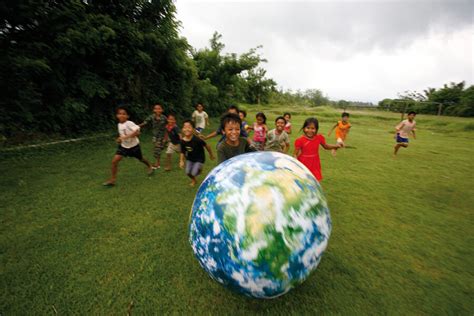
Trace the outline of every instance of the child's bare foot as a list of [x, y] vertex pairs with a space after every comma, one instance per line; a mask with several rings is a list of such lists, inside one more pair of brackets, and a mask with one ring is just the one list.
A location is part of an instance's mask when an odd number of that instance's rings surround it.
[[105, 182], [102, 184], [104, 187], [113, 187], [115, 185], [115, 181], [109, 180]]
[[160, 169], [160, 165], [156, 164], [153, 164], [152, 167], [152, 169]]
[[163, 170], [167, 171], [171, 171], [171, 167], [165, 167], [165, 169]]
[[196, 184], [196, 180], [193, 179], [189, 185], [192, 187], [194, 187]]

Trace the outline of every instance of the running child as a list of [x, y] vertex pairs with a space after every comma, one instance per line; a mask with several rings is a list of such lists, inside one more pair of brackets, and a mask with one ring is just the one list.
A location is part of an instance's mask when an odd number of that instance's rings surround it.
[[281, 116], [276, 118], [275, 123], [276, 128], [269, 131], [267, 135], [265, 146], [265, 151], [276, 151], [284, 153], [288, 152], [290, 145], [290, 141], [288, 135], [284, 130], [286, 123], [285, 118]]
[[204, 110], [204, 106], [200, 103], [199, 102], [196, 106], [196, 110], [192, 113], [192, 119], [195, 125], [195, 130], [199, 133], [201, 133], [209, 124], [208, 115]]
[[[241, 128], [245, 131], [247, 131], [249, 128], [249, 126], [247, 122], [246, 121], [247, 112], [244, 110], [239, 110], [238, 114], [242, 122]], [[246, 135], [245, 137], [247, 137]]]
[[253, 125], [253, 126], [248, 128], [254, 131], [254, 134], [252, 144], [255, 149], [259, 151], [265, 150], [264, 149], [265, 142], [266, 140], [266, 136], [268, 129], [266, 125], [266, 117], [264, 113], [260, 112], [256, 114], [256, 121]]
[[[225, 139], [225, 134], [220, 124], [219, 127], [213, 132], [206, 136], [200, 138], [204, 139], [202, 140], [207, 140], [216, 136], [221, 136], [216, 146], [218, 147]], [[232, 105], [230, 106], [229, 106], [228, 110], [225, 115], [229, 113], [238, 115], [239, 114], [239, 110], [237, 106]], [[248, 137], [248, 135], [245, 129], [241, 127], [240, 134], [241, 137]]]
[[252, 152], [256, 150], [250, 146], [246, 138], [240, 136], [241, 130], [241, 122], [240, 118], [237, 114], [229, 113], [221, 117], [221, 128], [224, 132], [225, 140], [218, 145], [217, 153], [218, 159], [219, 164], [226, 160], [243, 153]]
[[[341, 145], [341, 147], [345, 147], [345, 140], [350, 130], [351, 126], [350, 122], [349, 121], [349, 113], [343, 112], [341, 116], [341, 121], [338, 121], [328, 133], [328, 137], [329, 137], [334, 129], [336, 129], [336, 143]], [[333, 149], [332, 152], [333, 156], [337, 155], [336, 154], [337, 149]]]
[[148, 175], [153, 175], [153, 168], [149, 161], [143, 158], [139, 142], [138, 136], [140, 132], [140, 127], [133, 122], [128, 120], [129, 114], [125, 107], [120, 107], [116, 109], [116, 117], [118, 121], [118, 127], [119, 137], [115, 140], [119, 144], [112, 161], [111, 178], [102, 184], [110, 187], [115, 185], [119, 162], [121, 161], [123, 157], [132, 157], [137, 159], [148, 167]]
[[156, 104], [153, 109], [153, 113], [144, 120], [139, 126], [140, 128], [150, 124], [152, 125], [153, 138], [154, 150], [154, 156], [156, 160], [155, 164], [153, 166], [154, 169], [160, 169], [160, 161], [161, 153], [165, 146], [167, 140], [167, 136], [166, 129], [167, 119], [165, 115], [162, 114], [164, 110], [162, 105]]
[[285, 128], [284, 126], [284, 131], [289, 135], [290, 135], [292, 131], [291, 118], [291, 114], [287, 112], [286, 114], [285, 112], [283, 116], [286, 121]]
[[170, 171], [172, 163], [171, 161], [173, 153], [180, 154], [181, 152], [180, 144], [181, 140], [180, 131], [176, 123], [176, 119], [175, 115], [170, 113], [167, 118], [168, 123], [166, 126], [169, 141], [168, 143], [166, 152], [167, 158], [166, 162], [165, 171]]
[[317, 119], [312, 117], [305, 120], [302, 128], [304, 135], [295, 140], [295, 147], [293, 155], [296, 158], [306, 166], [313, 174], [318, 181], [322, 180], [321, 166], [319, 154], [319, 146], [321, 146], [327, 150], [340, 148], [339, 144], [334, 145], [325, 143], [327, 142], [322, 134], [317, 134], [319, 127], [319, 123]]
[[415, 140], [417, 135], [415, 134], [416, 128], [416, 122], [414, 119], [417, 114], [413, 111], [408, 113], [407, 119], [399, 123], [396, 127], [396, 140], [397, 144], [394, 147], [394, 156], [396, 156], [398, 151], [401, 147], [407, 148], [408, 146], [410, 133], [412, 133]]
[[196, 177], [201, 173], [203, 165], [205, 161], [205, 157], [204, 148], [208, 151], [210, 159], [214, 160], [215, 158], [212, 151], [210, 146], [200, 138], [194, 135], [193, 136], [194, 126], [194, 122], [190, 120], [186, 120], [183, 124], [182, 130], [183, 136], [181, 140], [180, 169], [186, 167], [186, 173], [191, 179], [190, 186], [195, 186], [197, 181], [196, 182]]

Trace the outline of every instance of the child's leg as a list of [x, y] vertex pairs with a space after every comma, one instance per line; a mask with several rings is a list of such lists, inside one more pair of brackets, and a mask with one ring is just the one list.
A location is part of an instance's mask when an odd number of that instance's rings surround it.
[[406, 143], [397, 143], [394, 148], [394, 155], [397, 155], [397, 153], [400, 148], [400, 147], [404, 147], [404, 148], [408, 147], [408, 144]]
[[172, 170], [171, 169], [171, 161], [172, 155], [171, 153], [167, 153], [165, 170], [168, 171]]
[[118, 164], [123, 157], [124, 156], [119, 155], [115, 154], [112, 161], [111, 176], [112, 177], [103, 184], [105, 185], [114, 185], [116, 181], [116, 178], [118, 170]]
[[154, 156], [156, 160], [156, 161], [153, 167], [158, 168], [160, 168], [160, 163], [161, 153], [164, 147], [164, 140], [160, 138], [155, 138], [153, 139], [154, 147]]
[[196, 182], [195, 176], [194, 176], [192, 172], [194, 164], [195, 163], [188, 160], [186, 162], [186, 173], [191, 179], [190, 187], [191, 186], [195, 186]]

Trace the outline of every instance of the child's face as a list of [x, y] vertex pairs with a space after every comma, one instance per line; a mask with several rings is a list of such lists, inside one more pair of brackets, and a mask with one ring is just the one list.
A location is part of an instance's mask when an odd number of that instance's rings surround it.
[[184, 136], [188, 137], [192, 135], [193, 133], [193, 129], [192, 125], [188, 122], [187, 122], [183, 124], [182, 132]]
[[245, 117], [243, 113], [241, 112], [239, 112], [239, 116], [242, 121], [246, 118]]
[[238, 141], [240, 134], [240, 124], [237, 122], [229, 122], [225, 124], [224, 129], [224, 133], [226, 137], [229, 141], [234, 142]]
[[203, 110], [203, 105], [199, 104], [197, 106], [197, 110], [198, 112], [202, 112]]
[[310, 138], [314, 137], [316, 135], [317, 131], [317, 130], [314, 124], [312, 123], [308, 125], [303, 129], [305, 135]]
[[411, 121], [415, 118], [416, 114], [409, 114], [408, 117], [409, 120]]
[[161, 115], [163, 113], [163, 109], [161, 105], [155, 105], [154, 108], [153, 112], [157, 115]]
[[279, 132], [283, 131], [284, 127], [285, 127], [286, 123], [284, 120], [280, 119], [278, 120], [277, 120], [275, 124], [276, 124], [276, 128]]
[[342, 119], [343, 122], [348, 122], [349, 118], [348, 116], [343, 116]]
[[284, 117], [287, 122], [290, 121], [291, 118], [290, 115], [284, 115]]
[[122, 123], [126, 122], [128, 120], [129, 116], [125, 110], [121, 109], [119, 109], [116, 113], [116, 117], [119, 122]]
[[257, 119], [256, 120], [257, 124], [261, 125], [264, 124], [264, 120], [263, 117], [259, 116], [255, 118]]
[[176, 118], [174, 116], [170, 115], [169, 117], [168, 115], [167, 121], [169, 125], [175, 125], [176, 123]]

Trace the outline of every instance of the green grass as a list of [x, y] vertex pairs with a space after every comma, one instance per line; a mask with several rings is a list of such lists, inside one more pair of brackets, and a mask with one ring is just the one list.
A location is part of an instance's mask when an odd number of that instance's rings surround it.
[[[331, 210], [333, 229], [328, 248], [318, 268], [305, 283], [282, 297], [272, 300], [255, 300], [230, 292], [209, 278], [193, 256], [188, 240], [188, 217], [196, 190], [187, 186], [189, 181], [174, 161], [174, 170], [168, 173], [161, 170], [152, 178], [147, 178], [144, 166], [129, 158], [121, 162], [117, 186], [111, 190], [100, 186], [109, 175], [110, 163], [115, 147], [112, 139], [0, 153], [0, 197], [2, 230], [0, 236], [0, 279], [1, 289], [0, 314], [125, 314], [129, 311], [138, 314], [182, 313], [195, 314], [293, 314], [312, 313], [335, 314], [458, 314], [471, 315], [474, 311], [473, 192], [472, 159], [474, 152], [473, 119], [418, 115], [418, 140], [411, 141], [409, 149], [401, 149], [398, 158], [392, 158], [393, 138], [391, 133], [399, 118], [399, 114], [365, 111], [351, 111], [352, 127], [347, 143], [353, 148], [340, 150], [335, 158], [322, 149], [323, 187]], [[320, 132], [326, 135], [340, 113], [330, 108], [293, 108], [294, 141], [306, 116], [315, 115], [321, 120]], [[250, 122], [257, 110], [265, 110], [271, 127], [275, 117], [288, 109], [284, 108], [247, 106]], [[141, 137], [144, 153], [151, 159], [151, 137], [146, 134]], [[216, 164], [208, 160], [205, 174]], [[215, 138], [210, 144], [215, 148]]]

